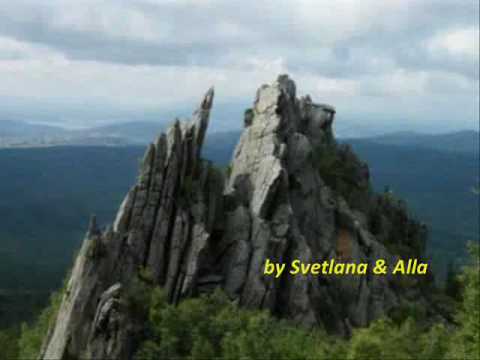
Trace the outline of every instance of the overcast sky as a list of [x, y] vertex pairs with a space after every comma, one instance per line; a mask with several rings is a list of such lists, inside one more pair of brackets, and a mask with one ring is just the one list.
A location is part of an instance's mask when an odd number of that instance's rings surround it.
[[443, 131], [478, 127], [479, 65], [479, 0], [328, 0], [216, 1], [202, 0], [82, 1], [48, 0], [16, 1], [0, 0], [0, 127], [2, 119], [24, 119], [29, 121], [54, 122], [67, 126], [90, 126], [107, 122], [161, 118], [171, 113], [190, 111], [208, 87], [215, 85], [218, 108], [213, 126], [218, 131], [242, 126], [242, 108], [250, 104], [259, 85], [274, 80], [279, 73], [289, 73], [295, 80], [300, 94], [310, 93], [314, 100], [337, 106], [337, 127], [349, 126], [351, 131], [369, 128], [400, 130]]

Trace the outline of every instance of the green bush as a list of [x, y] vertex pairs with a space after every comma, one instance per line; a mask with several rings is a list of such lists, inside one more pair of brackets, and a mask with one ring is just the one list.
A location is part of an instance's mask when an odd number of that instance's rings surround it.
[[33, 324], [29, 325], [24, 322], [21, 326], [21, 334], [18, 342], [19, 352], [19, 359], [34, 359], [38, 358], [41, 347], [46, 335], [56, 319], [61, 303], [64, 291], [58, 291], [60, 292], [53, 293], [50, 300], [50, 305], [45, 309], [41, 313], [37, 319]]
[[18, 330], [14, 329], [4, 330], [0, 331], [0, 360], [10, 360], [18, 358], [18, 346], [17, 342], [18, 336]]
[[416, 359], [419, 352], [419, 345], [417, 341], [418, 335], [418, 331], [413, 321], [409, 319], [400, 326], [396, 326], [390, 319], [381, 319], [371, 324], [370, 328], [356, 330], [351, 340], [348, 352], [348, 359], [364, 360], [373, 359], [399, 359], [403, 360]]
[[[287, 322], [276, 320], [266, 312], [241, 309], [231, 303], [225, 295], [218, 291], [210, 295], [183, 301], [178, 306], [168, 305], [163, 291], [157, 288], [153, 291], [149, 313], [149, 336], [145, 339], [136, 355], [136, 359], [229, 359], [318, 359], [320, 354], [334, 355], [333, 348], [341, 349], [340, 342], [332, 340], [319, 330], [311, 331], [297, 327]], [[338, 359], [342, 358], [344, 354], [337, 351]], [[331, 344], [338, 344], [336, 347]]]
[[315, 149], [312, 154], [313, 158], [313, 163], [319, 174], [326, 184], [329, 187], [338, 195], [342, 196], [352, 208], [367, 212], [368, 210], [371, 191], [369, 181], [361, 175], [363, 164], [356, 156], [349, 147], [338, 146], [335, 143], [321, 146]]
[[457, 319], [459, 326], [453, 337], [449, 351], [449, 357], [452, 359], [479, 359], [480, 357], [480, 271], [480, 246], [478, 244], [470, 244], [471, 264], [465, 268], [460, 278], [463, 288], [463, 299], [459, 311], [457, 315]]

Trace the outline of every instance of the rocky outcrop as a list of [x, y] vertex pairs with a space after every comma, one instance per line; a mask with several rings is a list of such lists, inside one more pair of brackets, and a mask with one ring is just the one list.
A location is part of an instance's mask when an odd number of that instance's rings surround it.
[[[93, 221], [77, 259], [55, 324], [48, 335], [41, 355], [41, 359], [96, 358], [130, 359], [143, 324], [129, 306], [128, 293], [138, 272], [148, 269], [154, 283], [163, 286], [170, 302], [175, 303], [181, 299], [220, 287], [242, 306], [269, 310], [277, 316], [288, 318], [307, 326], [321, 326], [332, 332], [347, 334], [352, 327], [366, 325], [407, 300], [399, 280], [389, 276], [359, 276], [337, 277], [299, 276], [268, 277], [263, 275], [265, 260], [288, 263], [295, 259], [310, 263], [333, 258], [341, 261], [370, 263], [380, 258], [393, 262], [397, 254], [389, 249], [386, 239], [392, 228], [388, 218], [375, 216], [377, 224], [373, 235], [370, 212], [352, 207], [344, 196], [323, 179], [332, 178], [327, 167], [318, 165], [318, 161], [333, 151], [344, 162], [352, 157], [348, 150], [336, 145], [332, 130], [335, 110], [332, 106], [315, 104], [308, 96], [298, 100], [294, 82], [286, 76], [280, 76], [274, 84], [262, 86], [258, 91], [253, 107], [245, 112], [244, 130], [228, 171], [223, 173], [200, 157], [213, 99], [213, 89], [208, 92], [190, 121], [183, 123], [177, 121], [148, 148], [142, 163], [137, 183], [125, 197], [112, 227], [100, 232]], [[355, 159], [351, 167], [354, 181], [361, 189], [368, 188], [368, 166]], [[406, 214], [405, 221], [418, 232], [410, 231], [397, 241], [409, 245], [422, 241], [423, 233]], [[419, 292], [418, 287], [411, 286], [409, 292]], [[368, 189], [363, 192], [370, 199]], [[414, 250], [420, 255], [421, 247]]]
[[138, 272], [145, 267], [151, 269], [156, 282], [165, 287], [171, 301], [175, 302], [181, 297], [192, 295], [196, 290], [200, 266], [205, 255], [221, 195], [223, 181], [207, 162], [200, 160], [200, 152], [205, 136], [214, 94], [213, 89], [208, 91], [191, 121], [187, 123], [176, 121], [166, 134], [160, 135], [154, 144], [149, 146], [143, 159], [137, 183], [126, 196], [119, 210], [113, 226], [102, 232], [98, 231], [94, 218], [75, 263], [55, 325], [48, 336], [40, 358], [47, 359], [80, 358], [129, 358], [135, 343], [135, 336], [141, 326], [135, 314], [130, 314], [125, 294]]
[[[293, 319], [303, 324], [314, 326], [321, 324], [329, 330], [346, 334], [351, 326], [364, 326], [374, 319], [385, 314], [401, 302], [401, 295], [394, 290], [395, 278], [376, 276], [321, 277], [285, 276], [280, 280], [263, 275], [264, 259], [289, 264], [294, 258], [306, 263], [319, 262], [333, 258], [346, 262], [373, 262], [377, 259], [384, 259], [391, 264], [395, 257], [370, 233], [365, 216], [351, 208], [344, 198], [335, 194], [322, 179], [322, 174], [315, 165], [314, 157], [321, 157], [324, 149], [335, 145], [331, 127], [335, 112], [331, 106], [313, 104], [309, 97], [297, 99], [293, 81], [282, 75], [275, 84], [259, 88], [253, 108], [248, 113], [249, 119], [235, 151], [225, 192], [227, 201], [225, 233], [219, 249], [228, 249], [219, 260], [225, 280], [225, 289], [232, 298], [239, 298], [242, 305], [257, 308], [267, 308], [279, 316]], [[368, 168], [362, 163], [352, 162], [353, 181], [361, 186], [369, 180]], [[340, 155], [347, 152], [339, 146]]]

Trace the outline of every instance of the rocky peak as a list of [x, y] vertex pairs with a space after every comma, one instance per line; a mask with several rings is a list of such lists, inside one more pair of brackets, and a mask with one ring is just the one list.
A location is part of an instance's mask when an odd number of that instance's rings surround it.
[[[332, 131], [335, 109], [328, 105], [314, 103], [309, 96], [297, 99], [295, 83], [286, 75], [281, 75], [273, 84], [260, 86], [252, 108], [245, 111], [245, 127], [226, 176], [200, 157], [213, 99], [213, 90], [209, 90], [188, 122], [177, 122], [148, 147], [141, 165], [137, 182], [125, 197], [112, 227], [100, 233], [93, 221], [74, 266], [56, 322], [48, 334], [41, 355], [41, 359], [92, 358], [130, 358], [142, 328], [141, 320], [129, 310], [127, 293], [139, 271], [149, 269], [154, 283], [164, 288], [171, 303], [219, 287], [242, 306], [267, 309], [278, 316], [285, 317], [307, 326], [321, 326], [332, 332], [347, 334], [352, 326], [364, 326], [402, 303], [407, 295], [392, 277], [355, 276], [339, 278], [304, 276], [285, 276], [279, 279], [262, 275], [265, 259], [289, 264], [294, 258], [306, 262], [319, 262], [332, 258], [358, 262], [372, 262], [377, 258], [393, 259], [396, 255], [388, 250], [383, 241], [392, 222], [384, 216], [379, 219], [373, 236], [368, 212], [355, 209], [325, 180], [332, 177], [328, 166], [318, 166], [331, 154], [346, 161], [351, 153], [336, 145]], [[368, 184], [368, 168], [354, 157], [351, 164], [355, 184]], [[402, 241], [407, 244], [414, 242], [409, 232]], [[359, 185], [362, 192], [369, 199], [369, 192]]]

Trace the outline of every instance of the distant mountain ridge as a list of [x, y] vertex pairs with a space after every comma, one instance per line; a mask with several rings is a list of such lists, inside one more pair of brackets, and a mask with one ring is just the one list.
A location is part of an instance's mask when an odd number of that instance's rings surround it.
[[57, 126], [33, 124], [31, 123], [18, 121], [2, 120], [0, 123], [0, 148], [57, 146], [62, 145], [86, 145], [90, 146], [95, 145], [120, 146], [126, 145], [145, 144], [154, 136], [162, 131], [166, 125], [159, 122], [139, 121], [105, 125], [93, 128], [83, 129], [65, 129]]
[[106, 125], [89, 129], [74, 131], [80, 137], [89, 137], [94, 138], [111, 137], [121, 139], [126, 143], [132, 144], [144, 144], [149, 142], [152, 136], [160, 134], [167, 124], [148, 121], [139, 121], [135, 122], [130, 122]]
[[66, 132], [63, 128], [54, 126], [38, 124], [34, 124], [27, 122], [23, 122], [11, 120], [0, 120], [0, 140], [3, 138], [11, 138], [15, 137], [20, 138], [27, 138], [49, 136], [57, 136]]
[[[25, 147], [71, 145], [105, 145], [109, 146], [142, 145], [148, 144], [152, 138], [167, 128], [170, 122], [137, 121], [114, 123], [93, 128], [72, 130], [50, 125], [44, 125], [25, 122], [6, 120], [0, 120], [0, 147]], [[437, 134], [422, 133], [411, 131], [394, 132], [373, 136], [364, 136], [352, 138], [339, 136], [340, 141], [344, 142], [364, 140], [373, 143], [388, 145], [412, 146], [444, 151], [479, 153], [480, 133], [475, 130], [460, 130], [456, 132]], [[226, 146], [233, 149], [241, 134], [241, 130], [211, 132], [208, 136], [212, 141], [209, 150], [220, 149], [224, 150]]]
[[478, 153], [479, 149], [480, 135], [478, 131], [472, 130], [462, 130], [457, 132], [438, 134], [427, 134], [408, 131], [391, 133], [383, 135], [368, 138], [369, 142], [374, 142], [380, 144], [390, 145], [413, 146], [444, 151], [465, 152]]

